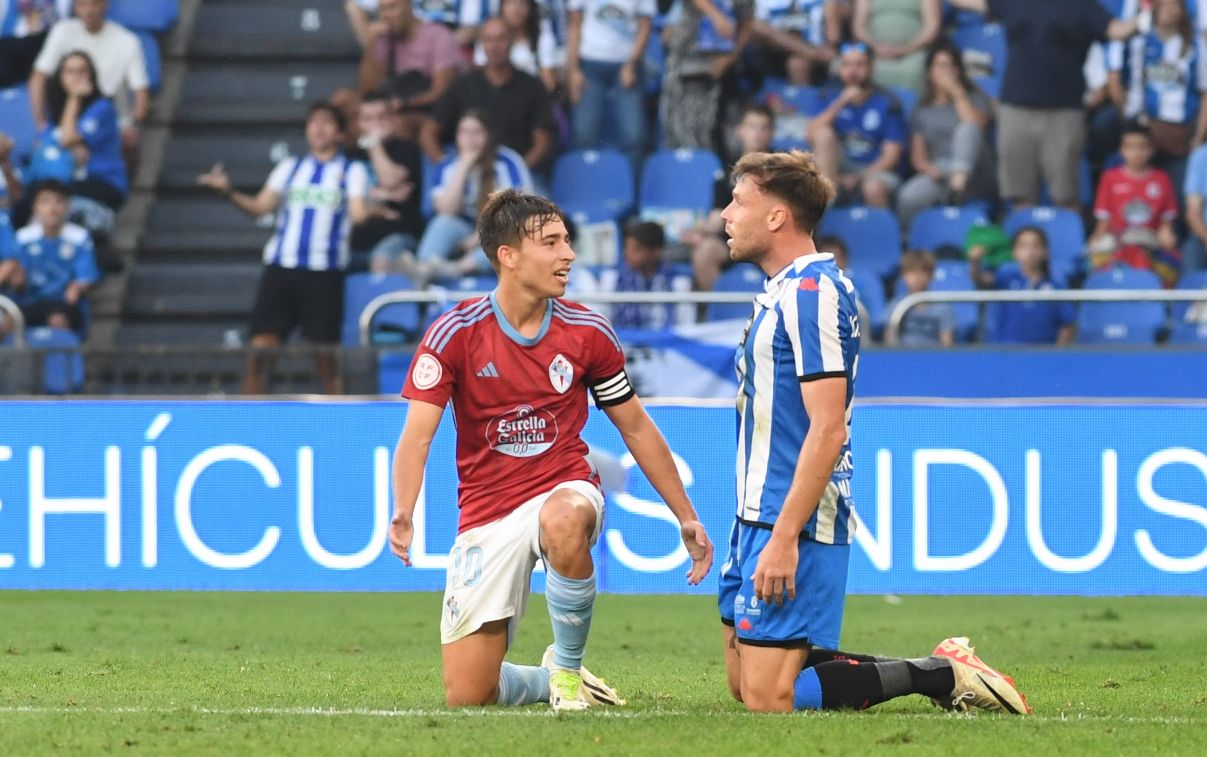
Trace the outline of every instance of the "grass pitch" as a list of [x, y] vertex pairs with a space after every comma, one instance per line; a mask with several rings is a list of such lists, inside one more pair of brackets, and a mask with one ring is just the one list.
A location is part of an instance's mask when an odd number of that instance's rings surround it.
[[[904, 597], [896, 604], [879, 597], [850, 597], [842, 646], [851, 650], [908, 656], [926, 655], [945, 635], [970, 634], [987, 662], [1013, 675], [1037, 712], [1032, 718], [947, 715], [917, 696], [897, 700], [865, 712], [758, 716], [746, 714], [726, 694], [714, 604], [701, 597], [601, 596], [586, 664], [619, 687], [630, 706], [556, 719], [544, 707], [449, 711], [442, 707], [437, 627], [440, 597], [430, 594], [296, 594], [0, 592], [0, 755], [72, 753], [247, 754], [663, 754], [667, 755], [864, 754], [874, 750], [912, 754], [1204, 754], [1207, 738], [1207, 600], [1175, 598]], [[542, 600], [535, 597], [510, 659], [535, 663], [551, 635]]]

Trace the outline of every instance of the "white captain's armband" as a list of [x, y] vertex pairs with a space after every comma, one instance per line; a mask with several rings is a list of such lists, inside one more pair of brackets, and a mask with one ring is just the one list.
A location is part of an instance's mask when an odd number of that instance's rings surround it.
[[622, 370], [614, 375], [596, 382], [590, 388], [598, 407], [606, 407], [623, 403], [636, 394], [629, 380], [626, 372]]

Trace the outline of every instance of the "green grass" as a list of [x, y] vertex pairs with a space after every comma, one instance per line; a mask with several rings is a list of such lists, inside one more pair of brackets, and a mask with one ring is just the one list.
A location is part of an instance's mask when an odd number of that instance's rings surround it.
[[[867, 754], [870, 750], [909, 754], [1203, 754], [1207, 742], [1207, 600], [1173, 598], [904, 597], [898, 605], [875, 596], [849, 599], [843, 647], [851, 650], [908, 656], [923, 656], [945, 635], [970, 634], [988, 663], [1013, 674], [1037, 712], [1032, 718], [947, 716], [917, 696], [896, 700], [866, 712], [749, 716], [726, 695], [714, 603], [704, 597], [600, 597], [587, 662], [621, 689], [629, 707], [559, 719], [547, 717], [547, 707], [448, 711], [441, 706], [437, 595], [0, 592], [0, 755], [72, 753], [293, 754], [450, 754], [477, 757], [498, 754], [721, 754], [738, 757], [775, 753]], [[535, 598], [510, 659], [536, 662], [550, 635], [542, 600]]]

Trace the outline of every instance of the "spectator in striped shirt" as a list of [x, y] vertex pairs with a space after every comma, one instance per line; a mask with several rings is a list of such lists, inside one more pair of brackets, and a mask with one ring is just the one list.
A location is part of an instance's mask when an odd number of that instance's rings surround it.
[[216, 191], [251, 217], [278, 212], [275, 232], [263, 251], [264, 269], [251, 318], [251, 353], [243, 388], [244, 394], [264, 394], [271, 364], [269, 350], [279, 347], [297, 326], [307, 342], [327, 348], [317, 350], [317, 366], [325, 393], [337, 394], [343, 391], [331, 347], [339, 342], [343, 312], [344, 272], [348, 263], [350, 227], [376, 217], [397, 217], [393, 210], [368, 204], [369, 180], [364, 164], [351, 161], [341, 152], [347, 127], [341, 112], [329, 103], [316, 103], [310, 107], [306, 123], [307, 156], [286, 158], [276, 166], [261, 190], [255, 196], [234, 190], [222, 164], [217, 164], [197, 182]]

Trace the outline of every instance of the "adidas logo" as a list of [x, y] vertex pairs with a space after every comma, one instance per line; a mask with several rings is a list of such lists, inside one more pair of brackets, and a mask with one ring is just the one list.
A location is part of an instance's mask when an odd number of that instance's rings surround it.
[[487, 378], [498, 378], [499, 374], [492, 361], [488, 363], [476, 372], [476, 376]]

